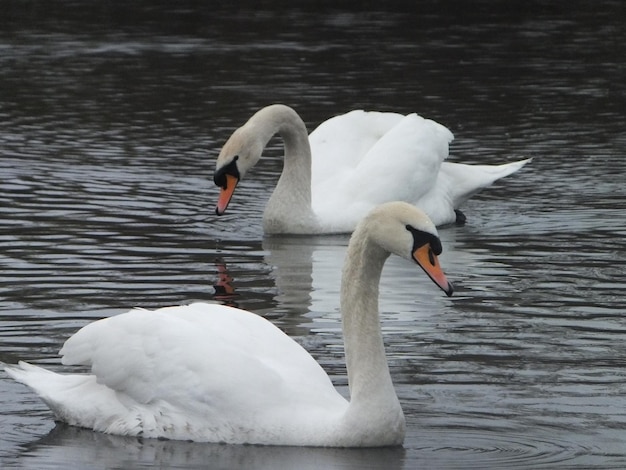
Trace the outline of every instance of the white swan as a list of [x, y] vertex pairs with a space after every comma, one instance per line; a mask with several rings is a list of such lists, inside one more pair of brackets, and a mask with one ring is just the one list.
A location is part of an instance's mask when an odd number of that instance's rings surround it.
[[71, 424], [109, 433], [213, 442], [308, 446], [385, 446], [402, 444], [405, 431], [404, 415], [394, 390], [386, 359], [378, 312], [378, 285], [383, 265], [390, 252], [417, 262], [447, 295], [452, 295], [452, 290], [437, 260], [441, 247], [435, 226], [422, 211], [406, 203], [394, 202], [374, 209], [356, 229], [349, 243], [341, 287], [341, 307], [347, 369], [351, 398], [348, 402], [335, 389], [326, 373], [304, 349], [267, 320], [247, 311], [214, 304], [194, 304], [150, 311], [138, 309], [89, 324], [68, 339], [61, 351], [63, 363], [91, 366], [92, 374], [62, 375], [23, 362], [5, 369], [13, 378], [33, 388], [61, 420]]
[[375, 205], [394, 200], [406, 201], [424, 209], [437, 226], [465, 220], [458, 207], [471, 196], [495, 181], [516, 171], [526, 164], [530, 159], [499, 165], [473, 165], [445, 162], [453, 135], [446, 127], [414, 114], [405, 116], [393, 113], [355, 111], [329, 119], [308, 136], [305, 124], [294, 110], [284, 105], [272, 105], [262, 109], [252, 116], [247, 123], [235, 131], [222, 148], [217, 160], [214, 181], [222, 189], [215, 212], [219, 215], [224, 213], [238, 182], [259, 160], [264, 148], [274, 134], [281, 134], [285, 145], [284, 169], [265, 210], [263, 224], [265, 233], [313, 234], [318, 233], [348, 233]]

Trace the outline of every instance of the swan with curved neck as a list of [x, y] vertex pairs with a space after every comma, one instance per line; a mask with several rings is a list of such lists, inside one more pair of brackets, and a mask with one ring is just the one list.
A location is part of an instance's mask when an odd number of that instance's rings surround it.
[[218, 216], [225, 212], [237, 184], [259, 160], [266, 145], [274, 135], [279, 134], [284, 142], [284, 167], [275, 189], [266, 206], [263, 219], [264, 232], [268, 234], [285, 233], [296, 234], [349, 233], [375, 205], [396, 200], [408, 202], [423, 209], [438, 226], [461, 220], [459, 206], [467, 199], [495, 181], [516, 171], [526, 164], [528, 160], [499, 165], [470, 165], [446, 162], [449, 142], [453, 139], [452, 133], [442, 125], [414, 114], [404, 116], [394, 113], [354, 111], [323, 122], [309, 137], [304, 122], [292, 108], [284, 105], [271, 105], [259, 110], [226, 141], [217, 159], [214, 180], [221, 189], [216, 209]]
[[266, 145], [276, 133], [283, 138], [285, 150], [284, 168], [276, 186], [265, 208], [263, 224], [265, 233], [297, 233], [301, 234], [322, 232], [322, 228], [312, 209], [311, 176], [311, 149], [305, 124], [297, 113], [291, 108], [281, 105], [273, 105], [261, 109], [242, 127], [236, 130], [224, 146], [218, 158], [218, 168], [215, 175], [215, 182], [223, 188], [216, 209], [218, 216], [224, 213], [237, 184], [259, 160]]
[[405, 432], [404, 416], [393, 386], [385, 354], [378, 310], [378, 286], [384, 262], [391, 252], [417, 263], [448, 296], [453, 291], [436, 258], [442, 249], [434, 225], [422, 211], [408, 204], [399, 202], [386, 204], [373, 210], [356, 228], [349, 243], [342, 278], [340, 299], [350, 397], [349, 401], [336, 391], [326, 373], [304, 349], [267, 320], [247, 311], [214, 304], [195, 304], [149, 311], [137, 309], [87, 325], [66, 341], [61, 351], [64, 364], [77, 364], [91, 367], [91, 374], [61, 375], [23, 362], [6, 368], [8, 374], [35, 390], [59, 419], [71, 424], [109, 433], [148, 437], [242, 444], [360, 447], [402, 445]]

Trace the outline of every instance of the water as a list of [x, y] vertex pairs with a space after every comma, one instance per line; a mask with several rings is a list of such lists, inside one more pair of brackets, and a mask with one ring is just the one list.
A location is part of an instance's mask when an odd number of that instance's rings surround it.
[[347, 237], [262, 238], [261, 211], [280, 171], [280, 141], [273, 141], [265, 160], [240, 187], [226, 217], [212, 216], [218, 192], [210, 180], [215, 156], [231, 132], [261, 106], [279, 101], [296, 107], [310, 129], [328, 117], [355, 108], [416, 112], [446, 124], [455, 134], [451, 160], [488, 164], [532, 156], [533, 164], [472, 199], [464, 209], [469, 223], [441, 229], [443, 266], [457, 293], [446, 299], [412, 264], [391, 258], [383, 273], [380, 308], [391, 372], [407, 418], [407, 437], [403, 449], [343, 450], [227, 446], [120, 438], [55, 424], [45, 406], [27, 389], [0, 374], [0, 458], [3, 468], [194, 468], [314, 468], [623, 468], [626, 464], [626, 323], [623, 315], [626, 290], [625, 193], [626, 103], [626, 11], [619, 1], [586, 6], [565, 2], [512, 4], [421, 2], [419, 11], [346, 10], [303, 3], [277, 10], [261, 3], [211, 10], [195, 3], [173, 8], [156, 2], [107, 3], [88, 9], [76, 1], [18, 4], [2, 0], [0, 51], [0, 360], [11, 363], [23, 359], [62, 370], [57, 354], [64, 340], [83, 324], [140, 305], [148, 308], [210, 299], [255, 311], [279, 325], [311, 351], [344, 393], [346, 388], [338, 310], [338, 280]]

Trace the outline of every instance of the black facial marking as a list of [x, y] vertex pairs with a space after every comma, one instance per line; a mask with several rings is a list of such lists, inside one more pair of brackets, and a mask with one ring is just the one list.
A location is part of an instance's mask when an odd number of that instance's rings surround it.
[[236, 163], [239, 157], [235, 156], [231, 162], [223, 167], [216, 171], [214, 175], [214, 183], [221, 188], [226, 189], [227, 185], [226, 175], [228, 174], [240, 179], [239, 171]]
[[429, 243], [433, 252], [429, 252], [429, 261], [434, 265], [434, 255], [440, 255], [442, 251], [442, 246], [439, 238], [432, 234], [416, 229], [410, 225], [406, 225], [406, 229], [412, 234], [414, 242], [413, 247], [413, 252], [422, 246]]

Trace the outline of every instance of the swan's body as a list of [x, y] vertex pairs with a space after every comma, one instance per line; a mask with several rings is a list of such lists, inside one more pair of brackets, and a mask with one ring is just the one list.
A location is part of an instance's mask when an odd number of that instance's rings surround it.
[[235, 131], [221, 151], [216, 164], [215, 182], [223, 188], [216, 212], [223, 214], [237, 183], [259, 159], [266, 144], [274, 134], [281, 134], [285, 144], [284, 168], [275, 190], [266, 207], [263, 224], [265, 233], [348, 233], [375, 205], [395, 200], [405, 201], [422, 208], [438, 226], [455, 222], [459, 206], [475, 193], [524, 166], [528, 159], [501, 165], [469, 165], [447, 162], [449, 144], [453, 139], [452, 133], [444, 126], [414, 114], [405, 116], [395, 113], [354, 111], [330, 119], [322, 124], [308, 136], [304, 123], [294, 110], [284, 105], [272, 105], [260, 110], [243, 126]]
[[67, 340], [61, 351], [64, 364], [78, 364], [91, 367], [91, 375], [62, 375], [25, 363], [5, 368], [11, 376], [34, 389], [60, 419], [71, 424], [109, 433], [214, 442], [314, 446], [376, 446], [399, 445], [404, 441], [405, 421], [388, 369], [378, 315], [378, 285], [383, 265], [390, 252], [417, 261], [435, 282], [451, 296], [452, 290], [437, 261], [441, 246], [434, 226], [422, 212], [405, 203], [391, 203], [374, 210], [355, 231], [350, 242], [343, 273], [341, 305], [347, 367], [351, 399], [347, 400], [336, 391], [326, 373], [304, 349], [268, 321], [250, 312], [214, 304], [195, 304], [149, 311], [138, 309], [89, 324]]

